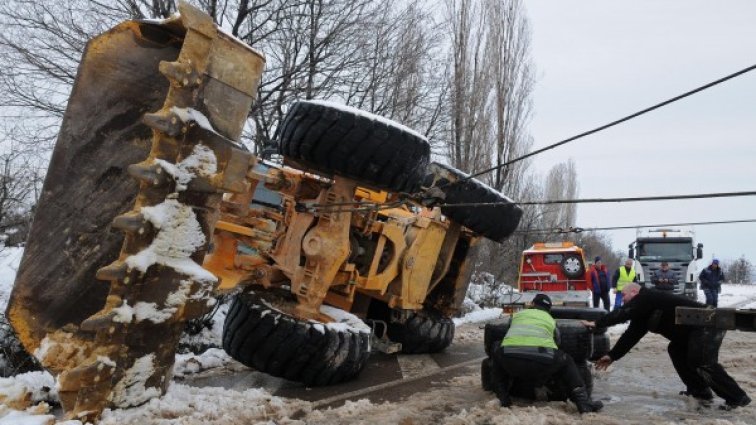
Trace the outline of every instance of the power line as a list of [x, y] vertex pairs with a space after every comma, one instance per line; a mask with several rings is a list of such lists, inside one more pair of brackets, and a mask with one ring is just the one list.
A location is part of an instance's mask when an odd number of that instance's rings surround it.
[[[680, 195], [668, 195], [640, 197], [608, 198], [595, 198], [573, 199], [553, 200], [531, 201], [523, 201], [513, 202], [519, 205], [541, 205], [564, 204], [599, 203], [643, 202], [654, 201], [718, 198], [729, 197], [735, 197], [752, 196], [756, 195], [756, 191], [746, 191], [742, 192], [726, 192]], [[472, 207], [506, 205], [512, 205], [506, 202], [495, 202], [493, 203], [470, 203], [442, 204], [438, 206], [447, 208], [460, 207]]]
[[756, 64], [704, 85], [634, 113], [601, 126], [539, 149], [501, 164], [471, 175], [459, 180], [462, 181], [467, 180], [496, 170], [560, 146], [576, 140], [612, 127], [670, 104], [717, 85], [741, 75], [756, 69]]
[[580, 233], [588, 231], [615, 230], [632, 229], [658, 227], [675, 226], [694, 226], [743, 223], [755, 223], [756, 219], [743, 219], [739, 220], [708, 221], [700, 222], [674, 223], [652, 224], [621, 226], [597, 227], [584, 228], [580, 227], [559, 228], [522, 230], [518, 230], [515, 232], [519, 234], [536, 233], [555, 233], [559, 234], [570, 233]]
[[[735, 197], [756, 196], [756, 191], [744, 191], [742, 192], [724, 192], [697, 194], [650, 196], [646, 197], [602, 198], [567, 199], [559, 200], [525, 201], [513, 202], [518, 205], [542, 205], [565, 204], [600, 203], [641, 202], [657, 201]], [[388, 203], [362, 202], [358, 201], [326, 204], [311, 203], [303, 203], [296, 205], [301, 211], [338, 213], [339, 212], [351, 212], [381, 210], [395, 208], [409, 203], [409, 199], [402, 199]], [[475, 202], [471, 203], [457, 203], [453, 204], [443, 203], [433, 205], [445, 208], [510, 206], [511, 202]]]

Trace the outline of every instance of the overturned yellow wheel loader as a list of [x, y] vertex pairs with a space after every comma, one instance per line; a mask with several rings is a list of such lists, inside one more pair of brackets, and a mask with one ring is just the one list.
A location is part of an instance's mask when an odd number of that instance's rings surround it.
[[[207, 313], [219, 292], [235, 293], [224, 327], [223, 348], [234, 358], [261, 371], [312, 385], [327, 385], [355, 377], [364, 366], [373, 343], [411, 353], [440, 351], [452, 342], [454, 327], [450, 318], [457, 312], [467, 290], [468, 253], [480, 235], [501, 241], [515, 230], [522, 211], [502, 194], [452, 168], [429, 162], [429, 143], [417, 133], [385, 119], [328, 102], [310, 101], [294, 103], [278, 131], [284, 165], [264, 162], [237, 145], [264, 67], [264, 56], [217, 29], [208, 16], [182, 2], [178, 16], [164, 22], [128, 21], [89, 42], [82, 59], [7, 311], [8, 318], [26, 349], [56, 376], [62, 405], [68, 416], [92, 420], [106, 407], [133, 407], [163, 393], [170, 382], [176, 347], [186, 322]], [[488, 204], [477, 208], [453, 205], [473, 202]]]

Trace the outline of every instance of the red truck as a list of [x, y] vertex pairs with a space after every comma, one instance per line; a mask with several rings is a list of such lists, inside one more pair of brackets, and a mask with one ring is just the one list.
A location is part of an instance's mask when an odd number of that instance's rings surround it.
[[508, 300], [504, 299], [505, 309], [508, 304], [513, 311], [530, 302], [535, 294], [541, 292], [547, 293], [555, 305], [578, 307], [590, 307], [590, 277], [587, 268], [583, 249], [570, 242], [539, 242], [523, 252], [520, 267], [517, 288], [519, 292], [510, 294]]

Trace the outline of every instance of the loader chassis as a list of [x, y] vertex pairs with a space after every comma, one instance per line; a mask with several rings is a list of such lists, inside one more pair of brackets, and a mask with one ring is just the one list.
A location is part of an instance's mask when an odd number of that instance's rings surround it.
[[[89, 42], [71, 95], [6, 314], [24, 347], [56, 376], [61, 403], [69, 417], [93, 422], [105, 407], [125, 408], [138, 405], [164, 393], [170, 383], [176, 348], [186, 322], [206, 314], [220, 292], [234, 295], [224, 327], [223, 348], [234, 358], [261, 371], [312, 385], [331, 384], [354, 378], [364, 366], [370, 351], [370, 325], [382, 325], [383, 336], [401, 344], [405, 353], [436, 352], [450, 345], [455, 331], [450, 317], [458, 311], [468, 287], [469, 253], [481, 236], [501, 242], [517, 228], [522, 211], [504, 195], [448, 166], [429, 164], [430, 147], [426, 139], [413, 131], [363, 112], [343, 109], [326, 102], [308, 101], [293, 103], [279, 129], [284, 165], [265, 163], [237, 144], [265, 65], [262, 55], [216, 28], [210, 17], [181, 1], [179, 16], [160, 23], [129, 21]], [[488, 204], [476, 210], [448, 206], [472, 202]]]

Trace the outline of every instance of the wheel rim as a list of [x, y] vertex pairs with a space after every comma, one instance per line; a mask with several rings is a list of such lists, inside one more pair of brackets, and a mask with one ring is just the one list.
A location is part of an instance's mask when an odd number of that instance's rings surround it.
[[581, 268], [580, 262], [577, 258], [573, 257], [565, 259], [564, 268], [566, 272], [572, 274], [578, 274]]

